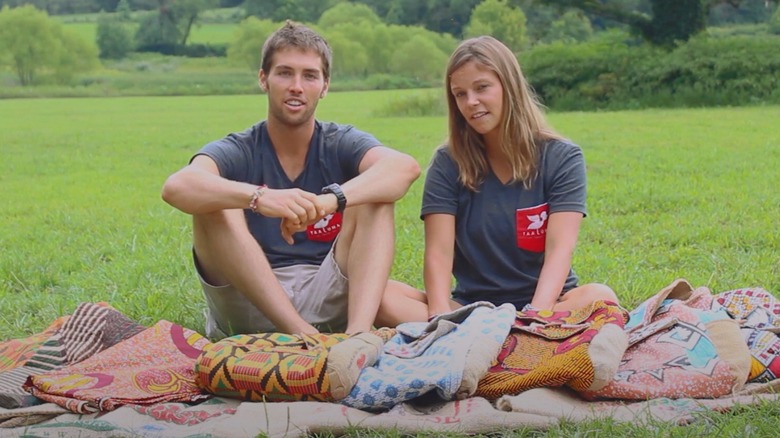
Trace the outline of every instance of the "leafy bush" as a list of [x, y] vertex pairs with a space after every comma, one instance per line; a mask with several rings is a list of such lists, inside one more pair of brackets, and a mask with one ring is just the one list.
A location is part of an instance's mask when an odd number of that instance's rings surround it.
[[720, 27], [712, 26], [708, 27], [706, 32], [708, 36], [715, 37], [749, 36], [763, 36], [767, 35], [769, 31], [768, 27], [768, 23], [757, 23], [755, 24], [745, 24], [725, 26]]
[[777, 102], [780, 85], [780, 38], [766, 36], [762, 37], [725, 36], [716, 38], [699, 36], [669, 52], [643, 44], [631, 47], [632, 41], [615, 38], [602, 39], [574, 45], [556, 44], [538, 46], [522, 55], [520, 61], [534, 89], [547, 106], [560, 110], [588, 110], [604, 108], [672, 107], [752, 104], [760, 102]]
[[152, 44], [140, 47], [136, 51], [143, 52], [156, 52], [164, 55], [181, 56], [193, 58], [210, 57], [224, 57], [227, 53], [227, 46], [223, 44], [190, 44], [186, 45], [176, 44]]
[[635, 90], [649, 98], [660, 93], [676, 96], [679, 102], [676, 106], [735, 105], [765, 101], [780, 85], [780, 39], [771, 37], [737, 37], [724, 38], [695, 38], [653, 63], [646, 63], [646, 68], [635, 72], [633, 85]]
[[520, 56], [521, 66], [537, 94], [545, 104], [551, 107], [577, 110], [597, 108], [607, 106], [620, 91], [621, 84], [630, 83], [634, 67], [638, 63], [656, 56], [659, 50], [646, 45], [631, 47], [619, 35], [608, 38], [604, 38], [578, 44], [567, 44], [560, 42], [537, 46]]

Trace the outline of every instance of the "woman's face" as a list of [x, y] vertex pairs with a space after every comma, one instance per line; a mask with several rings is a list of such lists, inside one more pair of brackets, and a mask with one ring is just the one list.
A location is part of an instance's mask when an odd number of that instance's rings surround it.
[[503, 88], [499, 79], [495, 72], [474, 61], [470, 61], [453, 72], [450, 78], [450, 90], [457, 104], [459, 110], [469, 125], [478, 133], [488, 137], [495, 137], [498, 133], [503, 110]]

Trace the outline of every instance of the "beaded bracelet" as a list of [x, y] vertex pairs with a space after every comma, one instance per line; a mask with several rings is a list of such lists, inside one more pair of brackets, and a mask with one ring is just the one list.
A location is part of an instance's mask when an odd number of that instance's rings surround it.
[[258, 200], [265, 192], [268, 186], [264, 185], [260, 185], [255, 189], [249, 202], [249, 209], [255, 212], [258, 205]]

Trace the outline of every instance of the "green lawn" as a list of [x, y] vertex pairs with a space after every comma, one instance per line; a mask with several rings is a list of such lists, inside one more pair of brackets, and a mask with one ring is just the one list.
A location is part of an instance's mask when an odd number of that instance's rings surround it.
[[[0, 165], [0, 188], [5, 207], [0, 211], [0, 302], [4, 311], [0, 319], [0, 332], [7, 338], [35, 331], [82, 300], [106, 300], [131, 316], [150, 324], [163, 317], [200, 330], [202, 301], [188, 258], [189, 218], [161, 201], [158, 194], [165, 177], [184, 164], [202, 144], [244, 127], [265, 116], [265, 96], [228, 96], [94, 99], [40, 99], [6, 100], [0, 106], [0, 128], [4, 134], [4, 159]], [[780, 184], [780, 132], [776, 128], [780, 107], [599, 113], [563, 113], [550, 115], [555, 127], [585, 148], [589, 179], [589, 211], [575, 258], [575, 268], [584, 280], [610, 283], [629, 308], [678, 277], [688, 278], [694, 285], [707, 285], [716, 292], [744, 286], [762, 286], [772, 291], [780, 290], [780, 237], [775, 222], [780, 213], [777, 188]], [[435, 147], [445, 138], [445, 119], [440, 117], [392, 118], [371, 115], [384, 104], [417, 90], [377, 92], [332, 93], [320, 104], [320, 118], [351, 123], [371, 132], [387, 144], [410, 153], [425, 166]], [[398, 206], [398, 254], [394, 277], [421, 286], [422, 224], [418, 218], [422, 177]]]
[[[82, 301], [106, 301], [136, 321], [149, 325], [163, 318], [202, 332], [204, 303], [189, 260], [189, 218], [161, 201], [159, 194], [164, 178], [182, 166], [202, 144], [252, 124], [266, 114], [265, 96], [238, 96], [48, 99], [3, 100], [0, 109], [3, 159], [0, 163], [0, 304], [0, 340], [24, 336], [40, 330], [56, 317], [69, 313]], [[780, 289], [780, 235], [775, 222], [780, 215], [780, 129], [780, 107], [733, 108], [586, 113], [557, 113], [550, 116], [554, 126], [583, 147], [588, 165], [589, 210], [575, 257], [575, 268], [583, 280], [610, 283], [629, 309], [680, 276], [718, 292], [738, 287], [762, 286], [776, 294]], [[373, 133], [386, 144], [414, 155], [424, 166], [445, 135], [444, 117], [389, 118], [373, 116], [383, 104], [420, 91], [403, 91], [332, 93], [320, 104], [319, 118], [346, 122]], [[418, 286], [422, 285], [423, 223], [418, 219], [422, 177], [397, 207], [397, 255], [393, 277]], [[774, 406], [731, 418], [725, 436], [741, 436], [740, 422], [764, 421], [758, 430], [777, 430], [769, 412]], [[573, 433], [603, 436], [578, 427]], [[600, 423], [597, 430], [613, 430]]]

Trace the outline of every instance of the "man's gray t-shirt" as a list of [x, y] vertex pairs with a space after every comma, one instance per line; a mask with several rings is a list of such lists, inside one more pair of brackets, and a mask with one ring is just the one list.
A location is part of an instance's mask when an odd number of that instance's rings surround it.
[[[541, 149], [539, 174], [529, 190], [520, 182], [504, 185], [491, 170], [474, 192], [461, 184], [457, 165], [450, 154], [449, 147], [445, 146], [436, 151], [426, 176], [421, 213], [422, 218], [429, 214], [443, 213], [455, 216], [455, 246], [453, 272], [456, 282], [452, 297], [463, 303], [489, 301], [495, 304], [512, 303], [519, 309], [532, 300], [544, 260], [544, 246], [548, 214], [565, 211], [586, 213], [586, 175], [583, 154], [578, 146], [568, 142], [550, 140]], [[564, 292], [576, 286], [578, 279], [574, 272], [570, 271], [565, 283]]]
[[[224, 138], [205, 145], [196, 155], [207, 155], [216, 162], [221, 176], [227, 179], [257, 185], [266, 185], [271, 189], [281, 189], [298, 188], [318, 195], [324, 186], [333, 183], [341, 184], [358, 175], [360, 162], [369, 149], [380, 144], [376, 138], [349, 125], [317, 121], [302, 173], [293, 182], [287, 177], [276, 154], [264, 120], [242, 132], [230, 134]], [[283, 240], [280, 231], [281, 219], [262, 216], [251, 211], [247, 207], [244, 211], [249, 230], [261, 246], [273, 268], [301, 264], [321, 265], [341, 227], [341, 216], [338, 212], [309, 227], [308, 231], [294, 234], [294, 244], [290, 245]]]

